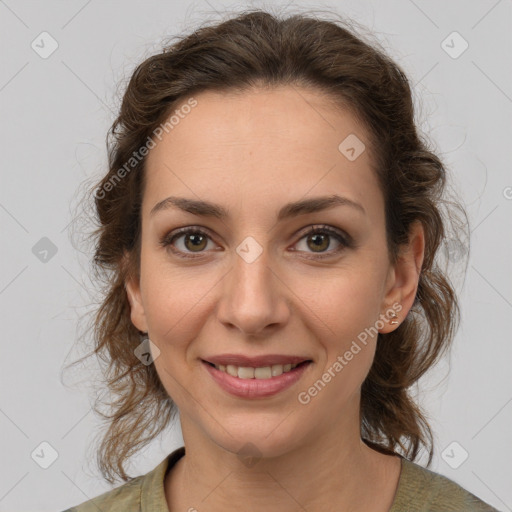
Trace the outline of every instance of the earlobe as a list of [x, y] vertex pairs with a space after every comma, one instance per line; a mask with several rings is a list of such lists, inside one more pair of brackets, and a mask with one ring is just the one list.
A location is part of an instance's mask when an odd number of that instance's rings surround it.
[[402, 247], [395, 266], [390, 270], [391, 274], [391, 284], [385, 298], [386, 311], [384, 315], [386, 319], [384, 327], [378, 332], [386, 333], [398, 328], [407, 315], [415, 299], [424, 258], [424, 251], [425, 243], [423, 226], [420, 221], [417, 221], [411, 226], [408, 245]]

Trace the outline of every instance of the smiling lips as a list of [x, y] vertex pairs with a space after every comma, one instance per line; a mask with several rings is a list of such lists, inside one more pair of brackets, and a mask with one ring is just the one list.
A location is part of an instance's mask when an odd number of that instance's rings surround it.
[[273, 395], [289, 387], [299, 379], [307, 367], [311, 364], [312, 360], [304, 357], [280, 355], [271, 355], [252, 357], [233, 354], [211, 356], [202, 360], [207, 370], [217, 383], [228, 393], [245, 398], [261, 398]]
[[312, 359], [305, 357], [288, 355], [264, 355], [251, 357], [237, 354], [224, 354], [220, 355], [214, 355], [204, 358], [205, 361], [213, 364], [222, 365], [230, 365], [251, 367], [255, 368], [275, 365], [298, 364]]
[[215, 366], [216, 369], [235, 377], [242, 379], [269, 379], [290, 371], [300, 364], [309, 360], [306, 358], [297, 356], [275, 355], [269, 355], [250, 357], [242, 355], [229, 354], [208, 357], [205, 361]]

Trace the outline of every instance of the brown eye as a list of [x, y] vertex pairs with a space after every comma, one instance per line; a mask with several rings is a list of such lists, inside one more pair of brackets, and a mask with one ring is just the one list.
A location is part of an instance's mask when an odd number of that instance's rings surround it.
[[197, 228], [185, 228], [165, 236], [160, 242], [162, 246], [168, 248], [178, 256], [186, 258], [194, 258], [193, 253], [196, 253], [197, 257], [202, 255], [207, 247], [208, 243], [211, 239], [207, 233]]
[[[354, 243], [351, 237], [343, 232], [326, 226], [310, 228], [302, 237], [299, 242], [306, 240], [305, 245], [305, 249], [297, 249], [301, 252], [314, 255], [305, 257], [316, 258], [323, 258], [335, 256], [344, 249], [354, 247]], [[160, 242], [160, 245], [172, 251], [177, 257], [188, 258], [200, 257], [207, 253], [208, 241], [213, 242], [209, 234], [201, 229], [188, 227], [171, 233], [163, 237]], [[329, 249], [332, 244], [332, 238], [338, 243], [337, 247]]]
[[322, 252], [328, 248], [330, 244], [330, 240], [329, 239], [330, 235], [314, 233], [314, 234], [308, 236], [308, 242], [311, 242], [311, 245], [308, 245], [315, 251]]
[[207, 237], [202, 234], [198, 233], [193, 233], [189, 234], [184, 234], [184, 246], [189, 250], [193, 252], [198, 252], [202, 250], [206, 247], [207, 243]]
[[[313, 253], [313, 256], [305, 256], [312, 258], [321, 258], [335, 256], [344, 249], [347, 248], [353, 247], [353, 243], [348, 235], [344, 236], [341, 232], [327, 226], [323, 226], [319, 227], [314, 227], [305, 233], [298, 245], [304, 240], [305, 249], [295, 249], [308, 254]], [[333, 238], [338, 245], [335, 247], [328, 250], [331, 247]]]

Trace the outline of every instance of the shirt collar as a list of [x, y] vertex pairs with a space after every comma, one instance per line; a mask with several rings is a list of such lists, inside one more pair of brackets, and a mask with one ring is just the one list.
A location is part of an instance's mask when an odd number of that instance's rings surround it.
[[166, 474], [172, 467], [185, 453], [185, 447], [180, 447], [164, 458], [160, 464], [145, 477], [142, 484], [140, 500], [141, 512], [169, 512], [164, 489], [164, 482]]

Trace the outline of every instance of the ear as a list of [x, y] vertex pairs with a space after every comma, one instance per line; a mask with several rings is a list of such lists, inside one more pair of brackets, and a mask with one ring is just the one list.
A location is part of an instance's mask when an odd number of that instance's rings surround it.
[[[139, 331], [148, 332], [147, 322], [140, 289], [140, 276], [128, 272], [125, 281], [125, 287], [131, 310], [131, 320], [133, 324]], [[128, 256], [125, 256], [124, 261], [128, 262]]]
[[[385, 297], [383, 303], [384, 327], [378, 331], [381, 333], [387, 333], [392, 331], [402, 323], [412, 306], [416, 295], [424, 257], [424, 250], [425, 244], [423, 224], [419, 221], [415, 221], [410, 228], [408, 244], [402, 246], [396, 264], [390, 267], [387, 280]], [[398, 317], [391, 318], [393, 310]], [[393, 320], [399, 322], [395, 324], [389, 323]]]

